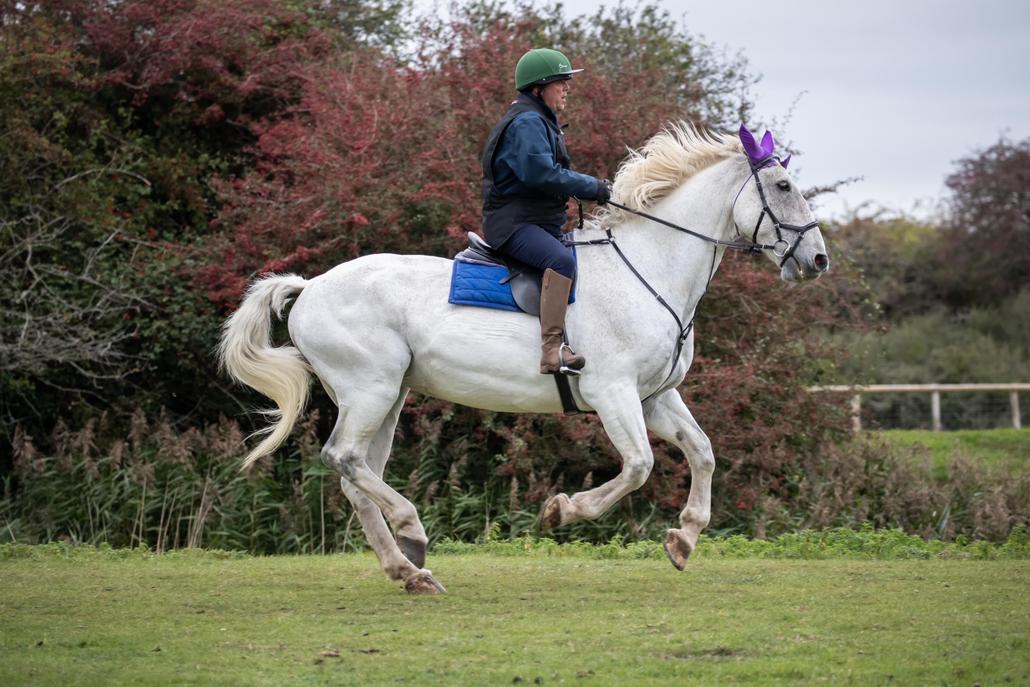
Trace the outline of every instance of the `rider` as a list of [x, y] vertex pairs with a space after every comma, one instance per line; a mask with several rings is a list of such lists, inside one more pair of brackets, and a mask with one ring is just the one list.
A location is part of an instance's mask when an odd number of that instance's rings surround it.
[[483, 157], [483, 227], [487, 241], [497, 250], [519, 261], [543, 271], [540, 316], [542, 339], [541, 374], [579, 374], [585, 363], [584, 358], [562, 344], [566, 310], [576, 266], [571, 249], [561, 242], [568, 198], [592, 199], [603, 205], [611, 198], [611, 188], [607, 182], [572, 170], [562, 128], [556, 114], [564, 110], [572, 76], [582, 69], [572, 69], [570, 61], [559, 51], [541, 48], [528, 51], [519, 59], [515, 71], [515, 85], [520, 94], [488, 136]]

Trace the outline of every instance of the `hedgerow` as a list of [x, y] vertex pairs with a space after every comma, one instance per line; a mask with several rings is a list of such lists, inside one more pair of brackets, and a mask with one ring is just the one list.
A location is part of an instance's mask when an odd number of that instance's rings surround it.
[[[59, 423], [49, 441], [53, 451], [40, 451], [25, 433], [18, 434], [13, 472], [5, 478], [0, 510], [0, 540], [33, 543], [59, 541], [166, 550], [200, 547], [261, 553], [322, 553], [365, 548], [364, 537], [334, 473], [320, 464], [316, 417], [308, 417], [284, 455], [264, 458], [244, 473], [239, 468], [246, 447], [238, 423], [225, 419], [205, 427], [178, 431], [167, 416], [150, 419], [137, 412], [128, 434], [112, 439], [101, 422], [73, 432]], [[931, 460], [913, 450], [897, 449], [875, 438], [846, 443], [776, 473], [757, 473], [778, 477], [790, 492], [781, 497], [766, 492], [749, 511], [730, 507], [736, 497], [729, 479], [717, 482], [710, 530], [720, 541], [735, 534], [779, 541], [778, 550], [849, 546], [847, 535], [826, 535], [814, 545], [809, 534], [791, 540], [791, 532], [868, 526], [879, 531], [898, 530], [925, 540], [1003, 542], [1030, 526], [1030, 474], [988, 468], [955, 455], [945, 477], [936, 477]], [[481, 542], [501, 546], [541, 536], [536, 517], [545, 497], [564, 486], [574, 490], [588, 485], [546, 480], [522, 482], [522, 473], [505, 469], [509, 462], [530, 460], [521, 441], [503, 424], [487, 423], [477, 429], [479, 436], [461, 443], [441, 445], [432, 424], [416, 427], [417, 441], [402, 442], [387, 470], [386, 479], [417, 506], [432, 542]], [[680, 495], [663, 494], [668, 476], [655, 474], [642, 491], [627, 498], [600, 520], [566, 527], [551, 535], [565, 542], [620, 542], [662, 541], [681, 507]], [[861, 546], [899, 548], [899, 536]], [[494, 456], [483, 452], [495, 444], [503, 448]]]

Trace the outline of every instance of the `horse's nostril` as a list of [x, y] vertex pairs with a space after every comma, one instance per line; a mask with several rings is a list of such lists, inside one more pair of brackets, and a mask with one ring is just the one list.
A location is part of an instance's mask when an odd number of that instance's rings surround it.
[[814, 264], [816, 268], [819, 272], [824, 272], [828, 269], [829, 265], [829, 261], [827, 255], [823, 254], [817, 254], [814, 259]]

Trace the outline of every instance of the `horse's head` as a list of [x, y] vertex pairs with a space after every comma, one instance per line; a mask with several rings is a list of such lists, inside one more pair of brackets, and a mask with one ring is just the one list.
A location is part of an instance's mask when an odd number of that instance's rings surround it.
[[759, 144], [745, 126], [741, 125], [740, 138], [743, 145], [749, 170], [733, 204], [732, 217], [740, 237], [769, 247], [762, 251], [780, 267], [781, 279], [795, 281], [818, 277], [830, 267], [823, 238], [806, 199], [787, 172], [790, 156], [782, 160], [775, 154], [772, 134], [767, 131]]

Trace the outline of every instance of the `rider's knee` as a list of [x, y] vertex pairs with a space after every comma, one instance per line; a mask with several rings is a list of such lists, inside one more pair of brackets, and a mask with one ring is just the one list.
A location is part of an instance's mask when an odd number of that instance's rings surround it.
[[574, 278], [576, 271], [576, 263], [570, 252], [564, 251], [552, 257], [549, 267], [555, 271], [561, 274], [570, 280]]

